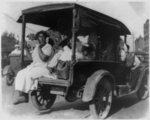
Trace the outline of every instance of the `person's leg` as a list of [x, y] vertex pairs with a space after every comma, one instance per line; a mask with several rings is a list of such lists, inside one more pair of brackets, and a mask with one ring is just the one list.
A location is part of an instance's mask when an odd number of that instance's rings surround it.
[[24, 90], [25, 79], [26, 71], [24, 68], [23, 70], [19, 71], [16, 76], [15, 81], [15, 90], [22, 91]]
[[24, 87], [25, 89], [25, 83], [26, 85], [25, 81], [26, 83], [26, 75], [27, 77], [30, 71], [33, 67], [33, 64], [28, 65], [26, 68], [25, 68], [19, 71], [16, 76], [15, 81], [15, 90], [25, 92]]
[[18, 73], [15, 79], [15, 88], [17, 95], [16, 99], [14, 101], [14, 105], [20, 104], [21, 103], [28, 102], [28, 95], [29, 94], [25, 93], [24, 92], [25, 78], [27, 73], [27, 69], [26, 68], [22, 70], [18, 72]]
[[46, 75], [50, 74], [49, 73], [48, 69], [43, 67], [44, 66], [37, 66], [39, 67], [34, 67], [30, 69], [24, 69], [18, 72], [16, 79], [15, 89], [18, 91], [19, 91], [19, 96], [15, 102], [14, 103], [15, 105], [20, 103], [27, 102], [28, 102], [28, 93], [31, 89], [32, 85], [34, 84], [34, 80], [42, 76]]
[[50, 75], [49, 71], [46, 67], [40, 66], [36, 67], [33, 68], [29, 71], [27, 76], [26, 77], [25, 85], [24, 88], [24, 92], [27, 93], [29, 92], [34, 84], [35, 80], [37, 80], [39, 77], [46, 76]]

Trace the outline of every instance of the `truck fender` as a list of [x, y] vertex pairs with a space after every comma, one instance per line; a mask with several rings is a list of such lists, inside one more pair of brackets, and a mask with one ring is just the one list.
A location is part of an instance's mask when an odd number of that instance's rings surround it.
[[83, 92], [82, 101], [87, 102], [91, 101], [92, 100], [94, 96], [96, 91], [96, 87], [97, 85], [101, 80], [104, 76], [106, 76], [112, 78], [113, 81], [111, 82], [114, 82], [114, 78], [111, 73], [105, 70], [99, 70], [97, 71], [90, 76], [87, 80], [86, 84], [85, 85], [84, 91]]
[[11, 69], [10, 65], [6, 65], [8, 66], [5, 66], [2, 73], [3, 75], [7, 75], [8, 73], [12, 73], [12, 69]]

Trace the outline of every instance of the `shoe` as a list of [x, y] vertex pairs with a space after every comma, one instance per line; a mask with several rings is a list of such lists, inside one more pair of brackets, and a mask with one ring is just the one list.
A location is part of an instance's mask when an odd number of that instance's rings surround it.
[[49, 110], [47, 107], [43, 106], [39, 108], [39, 111], [42, 111]]
[[17, 98], [13, 103], [15, 105], [17, 105], [21, 103], [28, 103], [29, 99], [28, 95], [29, 94], [25, 93], [19, 91], [19, 94]]

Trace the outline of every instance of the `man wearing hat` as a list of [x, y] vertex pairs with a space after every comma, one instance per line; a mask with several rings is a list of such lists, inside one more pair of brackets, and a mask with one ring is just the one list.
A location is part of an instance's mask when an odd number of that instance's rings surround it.
[[[135, 84], [135, 77], [133, 80], [132, 77], [136, 75], [137, 76], [139, 75], [136, 73], [140, 71], [138, 70], [134, 70], [139, 67], [141, 62], [140, 61], [135, 54], [129, 52], [129, 45], [128, 45], [124, 43], [122, 44], [120, 44], [120, 51], [119, 49], [120, 53], [119, 51], [120, 60], [124, 63], [126, 68], [127, 86], [130, 88], [134, 86]], [[132, 75], [131, 73], [132, 71]]]

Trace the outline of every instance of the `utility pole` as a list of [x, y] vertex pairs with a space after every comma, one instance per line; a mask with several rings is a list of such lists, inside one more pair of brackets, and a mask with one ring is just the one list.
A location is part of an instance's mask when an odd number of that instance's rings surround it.
[[133, 39], [133, 52], [135, 52], [135, 46], [134, 37], [134, 33], [132, 33]]

